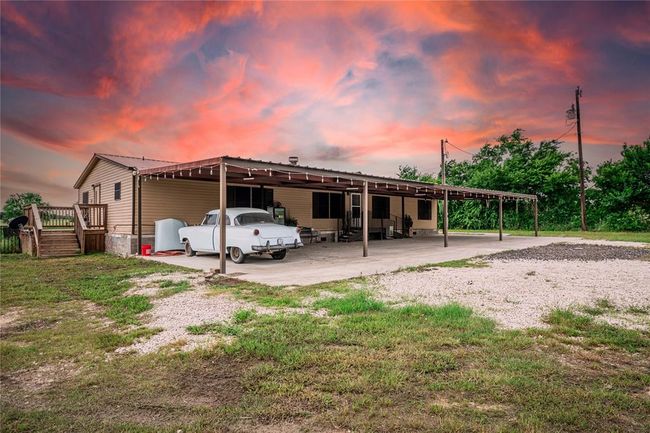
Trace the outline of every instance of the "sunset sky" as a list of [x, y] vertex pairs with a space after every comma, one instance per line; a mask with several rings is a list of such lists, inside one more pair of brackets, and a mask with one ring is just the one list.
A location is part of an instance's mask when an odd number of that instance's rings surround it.
[[[226, 154], [285, 162], [290, 154], [311, 165], [393, 176], [399, 164], [411, 163], [426, 171], [438, 171], [441, 137], [469, 152], [519, 127], [535, 140], [556, 138], [566, 131], [565, 112], [573, 102], [575, 85], [581, 85], [585, 156], [592, 166], [605, 159], [616, 158], [623, 142], [640, 143], [650, 132], [650, 3], [201, 3], [51, 2], [1, 3], [1, 148], [2, 201], [13, 191], [36, 191], [52, 204], [70, 205], [76, 197], [72, 185], [94, 151], [184, 161]], [[576, 151], [575, 133], [566, 136], [565, 149]], [[468, 154], [449, 148], [452, 159], [468, 159]]]

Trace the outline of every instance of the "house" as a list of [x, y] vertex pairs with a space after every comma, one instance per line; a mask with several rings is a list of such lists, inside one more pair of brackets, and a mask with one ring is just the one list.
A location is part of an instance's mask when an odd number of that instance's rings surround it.
[[438, 232], [437, 203], [440, 193], [433, 185], [397, 179], [309, 167], [290, 163], [285, 164], [238, 158], [223, 157], [183, 163], [109, 154], [94, 154], [74, 185], [78, 193], [78, 204], [107, 204], [105, 250], [121, 255], [138, 253], [138, 244], [154, 244], [154, 221], [172, 217], [192, 224], [199, 224], [207, 211], [220, 207], [219, 163], [227, 160], [227, 206], [267, 208], [277, 206], [286, 209], [286, 217], [296, 220], [298, 225], [318, 231], [323, 240], [361, 239], [363, 182], [369, 182], [368, 217], [371, 236], [387, 238], [406, 235], [404, 224], [407, 214], [412, 221], [411, 234], [415, 236], [430, 236]]

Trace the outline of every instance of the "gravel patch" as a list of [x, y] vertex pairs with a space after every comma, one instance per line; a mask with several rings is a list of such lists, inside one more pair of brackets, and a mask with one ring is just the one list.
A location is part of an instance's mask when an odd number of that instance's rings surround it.
[[[598, 299], [607, 299], [621, 311], [629, 307], [650, 305], [650, 263], [645, 261], [620, 259], [595, 261], [565, 260], [532, 260], [519, 257], [516, 262], [496, 259], [492, 257], [488, 268], [435, 268], [421, 272], [405, 272], [381, 275], [376, 278], [379, 299], [395, 302], [417, 302], [433, 305], [439, 305], [455, 302], [471, 307], [478, 313], [494, 319], [505, 328], [521, 328], [545, 326], [542, 319], [553, 308], [578, 308], [582, 306], [593, 306]], [[644, 328], [648, 330], [648, 315], [642, 315], [637, 317]], [[553, 248], [563, 257], [570, 255]], [[619, 318], [626, 323], [629, 314]], [[605, 321], [605, 316], [596, 318]], [[637, 327], [638, 323], [629, 326]]]
[[485, 259], [509, 260], [522, 260], [520, 259], [533, 260], [553, 261], [562, 260], [592, 261], [613, 260], [650, 260], [650, 248], [644, 247], [635, 247], [585, 243], [555, 243], [544, 246], [515, 250], [504, 251], [486, 256]]
[[147, 276], [130, 279], [134, 286], [123, 294], [126, 296], [134, 295], [157, 296], [161, 290], [165, 290], [159, 286], [162, 281], [171, 281], [175, 283], [184, 281], [188, 281], [192, 288], [202, 287], [205, 283], [207, 276], [196, 273], [191, 274], [178, 272], [162, 274], [164, 273], [151, 274]]
[[154, 307], [146, 315], [145, 323], [148, 327], [162, 329], [159, 333], [147, 339], [135, 343], [134, 345], [118, 349], [118, 353], [133, 351], [144, 354], [154, 352], [166, 346], [176, 343], [181, 345], [183, 350], [191, 350], [208, 345], [217, 339], [212, 335], [194, 335], [187, 332], [187, 327], [193, 325], [200, 325], [220, 322], [225, 323], [231, 320], [234, 314], [241, 309], [250, 309], [262, 314], [268, 314], [276, 311], [232, 298], [228, 295], [213, 295], [207, 289], [202, 288], [151, 301]]

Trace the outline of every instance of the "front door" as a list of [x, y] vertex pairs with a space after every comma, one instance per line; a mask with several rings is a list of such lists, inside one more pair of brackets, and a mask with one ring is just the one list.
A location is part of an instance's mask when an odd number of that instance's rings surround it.
[[357, 193], [351, 193], [351, 228], [361, 228], [361, 194]]

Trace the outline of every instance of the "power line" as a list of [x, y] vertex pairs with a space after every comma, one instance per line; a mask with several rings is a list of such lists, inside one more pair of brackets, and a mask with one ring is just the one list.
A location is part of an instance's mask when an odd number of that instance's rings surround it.
[[458, 150], [467, 154], [471, 156], [474, 156], [474, 154], [464, 150], [456, 146], [450, 142], [447, 141], [447, 145], [448, 144], [453, 147], [457, 150]]
[[569, 134], [575, 127], [576, 125], [574, 122], [567, 131], [566, 131], [561, 135], [553, 140], [551, 141], [557, 141], [562, 138]]

